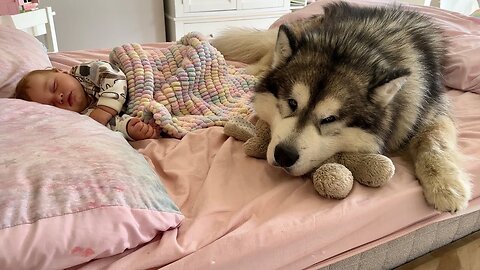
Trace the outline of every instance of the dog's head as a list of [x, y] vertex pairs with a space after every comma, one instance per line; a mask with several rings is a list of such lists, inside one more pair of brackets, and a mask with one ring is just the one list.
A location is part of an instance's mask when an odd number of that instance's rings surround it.
[[254, 105], [258, 116], [270, 125], [272, 138], [268, 148], [267, 159], [270, 164], [282, 167], [292, 175], [302, 175], [307, 173], [331, 156], [339, 152], [379, 152], [382, 147], [382, 140], [379, 136], [380, 129], [385, 127], [389, 112], [388, 105], [407, 80], [410, 71], [390, 68], [365, 67], [371, 63], [362, 63], [362, 59], [350, 60], [354, 52], [347, 47], [356, 44], [330, 44], [328, 38], [322, 37], [320, 33], [297, 33], [296, 29], [283, 24], [279, 30], [272, 68], [261, 80], [256, 90]]

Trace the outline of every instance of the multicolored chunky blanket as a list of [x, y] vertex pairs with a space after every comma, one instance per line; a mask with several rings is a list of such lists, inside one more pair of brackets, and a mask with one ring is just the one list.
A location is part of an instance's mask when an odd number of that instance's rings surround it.
[[114, 48], [110, 55], [110, 61], [114, 63], [126, 74], [128, 89], [127, 113], [159, 128], [161, 132], [177, 138], [182, 138], [187, 132], [202, 128], [214, 126], [223, 126], [227, 121], [235, 116], [248, 117], [253, 111], [251, 104], [256, 77], [244, 73], [244, 69], [236, 68], [227, 64], [221, 53], [212, 46], [200, 34], [192, 32], [188, 34], [171, 47], [152, 50], [144, 50], [140, 44], [127, 44]]

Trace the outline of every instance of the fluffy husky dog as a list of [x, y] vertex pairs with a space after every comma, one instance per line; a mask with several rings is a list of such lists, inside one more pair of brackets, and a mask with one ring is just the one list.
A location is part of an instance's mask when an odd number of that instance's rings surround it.
[[341, 2], [326, 6], [323, 15], [281, 26], [277, 29], [262, 31], [251, 29], [230, 29], [211, 42], [229, 59], [242, 61], [252, 65], [246, 70], [261, 77], [255, 93], [254, 106], [259, 117], [269, 123], [273, 135], [268, 147], [267, 158], [270, 164], [282, 167], [293, 176], [306, 174], [326, 159], [338, 152], [367, 152], [380, 153], [398, 151], [410, 154], [413, 162], [416, 175], [422, 186], [427, 201], [439, 210], [452, 212], [466, 207], [471, 194], [471, 186], [468, 178], [459, 165], [456, 143], [456, 129], [449, 115], [446, 96], [441, 77], [443, 59], [446, 52], [441, 30], [420, 14], [397, 7], [360, 7]]

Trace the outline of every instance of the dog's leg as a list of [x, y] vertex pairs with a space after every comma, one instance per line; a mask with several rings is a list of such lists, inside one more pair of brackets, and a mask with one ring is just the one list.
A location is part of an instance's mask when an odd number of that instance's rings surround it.
[[467, 174], [463, 172], [459, 165], [459, 154], [456, 149], [456, 129], [451, 119], [446, 116], [439, 116], [433, 123], [429, 125], [414, 137], [411, 142], [409, 148], [413, 158], [416, 175], [422, 185], [424, 194], [427, 201], [440, 211], [447, 211], [454, 212], [466, 207], [471, 196], [471, 185]]

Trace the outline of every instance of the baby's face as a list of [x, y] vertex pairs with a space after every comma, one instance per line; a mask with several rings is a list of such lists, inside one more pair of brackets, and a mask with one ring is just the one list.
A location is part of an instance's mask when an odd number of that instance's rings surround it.
[[77, 112], [81, 112], [86, 109], [89, 103], [88, 97], [79, 81], [69, 74], [61, 72], [46, 72], [48, 73], [35, 74], [30, 77], [28, 85], [27, 94], [32, 101], [57, 107], [63, 109]]

